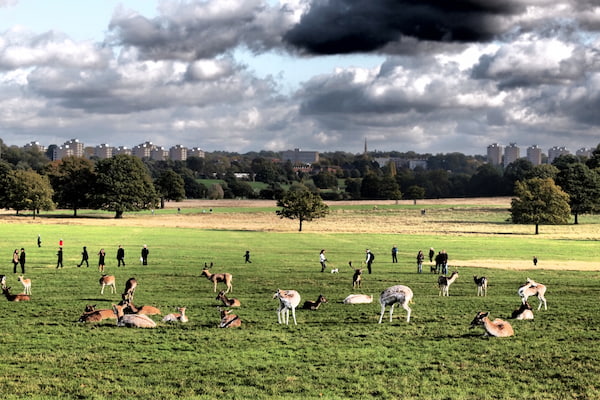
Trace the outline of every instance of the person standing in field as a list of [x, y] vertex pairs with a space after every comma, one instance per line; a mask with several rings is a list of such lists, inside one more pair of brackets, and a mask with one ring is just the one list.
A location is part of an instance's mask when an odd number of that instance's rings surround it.
[[124, 262], [125, 253], [123, 247], [122, 249], [122, 245], [120, 245], [119, 244], [117, 253], [118, 267], [120, 267], [122, 263], [122, 265], [125, 266], [125, 260]]
[[422, 273], [422, 266], [424, 259], [424, 255], [422, 250], [419, 250], [416, 258], [417, 262], [417, 271], [418, 273]]
[[391, 252], [392, 258], [392, 263], [396, 263], [398, 262], [397, 257], [398, 248], [395, 244], [392, 248]]
[[533, 262], [534, 266], [537, 266], [538, 260], [536, 256], [533, 257]]
[[369, 249], [366, 249], [366, 257], [365, 262], [367, 266], [368, 272], [370, 275], [372, 272], [372, 264], [374, 260], [374, 256]]
[[252, 261], [250, 259], [250, 251], [248, 250], [247, 249], [244, 255], [245, 261], [245, 263], [252, 263]]
[[56, 268], [63, 268], [63, 248], [61, 247], [59, 247], [57, 254], [57, 263]]
[[16, 273], [17, 273], [17, 267], [20, 261], [18, 249], [15, 249], [14, 251], [12, 260], [13, 264], [13, 272]]
[[142, 265], [147, 265], [147, 260], [149, 252], [149, 251], [146, 244], [144, 244], [142, 249], [141, 251]]
[[37, 239], [37, 244], [38, 248], [41, 247], [42, 242], [41, 237], [41, 236], [39, 233]]
[[100, 272], [104, 272], [105, 264], [105, 250], [102, 248], [99, 252], [98, 254], [99, 258], [98, 267]]
[[321, 272], [324, 272], [327, 266], [326, 264], [327, 260], [325, 254], [325, 249], [322, 249], [320, 252], [320, 259], [321, 269], [322, 267]]
[[433, 262], [434, 254], [435, 256], [435, 251], [433, 247], [432, 246], [429, 250], [429, 255], [428, 253], [430, 261], [431, 262]]
[[79, 265], [78, 263], [78, 267], [81, 267], [85, 261], [87, 267], [89, 267], [89, 263], [88, 261], [89, 257], [86, 246], [83, 246], [82, 255], [82, 259], [80, 263]]
[[444, 250], [443, 249], [441, 253], [442, 255], [442, 274], [448, 274], [448, 255], [446, 251]]
[[25, 273], [26, 254], [24, 248], [21, 248], [20, 254], [19, 257], [19, 262], [21, 267], [21, 271], [24, 275]]

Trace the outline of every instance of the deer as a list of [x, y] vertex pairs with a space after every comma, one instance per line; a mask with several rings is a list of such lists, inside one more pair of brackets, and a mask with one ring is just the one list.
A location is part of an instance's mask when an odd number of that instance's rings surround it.
[[539, 301], [538, 310], [540, 310], [543, 302], [545, 311], [547, 309], [547, 305], [545, 297], [546, 287], [545, 285], [538, 283], [534, 281], [527, 277], [526, 283], [518, 288], [518, 293], [521, 298], [523, 304], [527, 301], [528, 297], [532, 296], [536, 296]]
[[0, 275], [0, 282], [1, 288], [5, 288], [6, 286], [6, 275]]
[[184, 323], [188, 322], [188, 319], [186, 315], [185, 316], [186, 307], [177, 307], [177, 309], [178, 313], [172, 313], [165, 316], [162, 321], [165, 322], [179, 322]]
[[3, 293], [6, 297], [8, 301], [16, 302], [23, 301], [29, 301], [31, 300], [30, 295], [24, 294], [25, 293], [17, 294], [10, 294], [10, 291], [11, 287], [6, 287], [2, 288]]
[[114, 276], [110, 275], [103, 274], [101, 278], [99, 279], [99, 283], [102, 287], [101, 290], [101, 294], [103, 294], [104, 288], [108, 285], [111, 289], [111, 293], [116, 293], [115, 278]]
[[214, 292], [216, 292], [218, 282], [225, 282], [227, 289], [225, 293], [229, 293], [232, 289], [232, 275], [229, 273], [222, 273], [214, 274], [209, 272], [208, 268], [205, 263], [205, 266], [202, 271], [201, 276], [206, 276], [209, 281], [213, 282], [214, 286]]
[[304, 309], [312, 310], [314, 311], [318, 309], [321, 304], [326, 303], [329, 301], [321, 294], [320, 294], [317, 299], [316, 301], [305, 301], [302, 307]]
[[373, 295], [355, 294], [349, 294], [343, 301], [344, 304], [369, 304], [373, 302]]
[[273, 296], [273, 299], [278, 299], [280, 303], [277, 310], [278, 322], [280, 324], [285, 323], [287, 326], [289, 323], [289, 314], [291, 309], [291, 311], [295, 326], [297, 323], [295, 313], [295, 308], [299, 305], [301, 298], [298, 292], [294, 290], [282, 290], [278, 289]]
[[449, 276], [451, 277], [441, 276], [438, 278], [439, 296], [449, 296], [449, 292], [448, 290], [450, 285], [457, 279], [459, 275], [457, 271], [455, 271]]
[[22, 277], [24, 276], [18, 276], [18, 282], [19, 280], [22, 284], [24, 288], [24, 294], [31, 295], [31, 279], [27, 278]]
[[127, 314], [153, 315], [160, 315], [161, 313], [160, 309], [154, 306], [144, 305], [140, 307], [136, 307], [132, 302], [128, 301], [123, 301], [118, 305], [122, 307], [124, 312], [127, 311]]
[[221, 290], [218, 294], [215, 300], [221, 300], [225, 306], [230, 307], [240, 307], [241, 305], [240, 301], [236, 298], [229, 298], [225, 295], [225, 291]]
[[527, 301], [524, 303], [522, 303], [519, 309], [513, 311], [511, 318], [513, 319], [522, 320], [533, 320], [534, 318], [533, 311], [532, 313], [532, 308], [528, 302]]
[[354, 270], [352, 286], [354, 287], [352, 288], [359, 288], [361, 287], [362, 279], [362, 273], [363, 269], [355, 269], [352, 264], [352, 260], [348, 262], [350, 268]]
[[221, 319], [219, 326], [221, 328], [227, 328], [240, 327], [242, 322], [238, 315], [232, 314], [232, 310], [224, 310], [219, 307], [219, 308]]
[[125, 301], [133, 302], [134, 293], [137, 286], [137, 281], [136, 279], [132, 277], [132, 278], [128, 279], [125, 284], [125, 289], [122, 295], [122, 299]]
[[412, 302], [413, 294], [412, 290], [408, 287], [403, 285], [395, 285], [384, 290], [380, 295], [379, 301], [381, 306], [381, 312], [379, 322], [381, 325], [385, 311], [386, 306], [390, 306], [390, 322], [392, 322], [393, 311], [395, 304], [400, 304], [407, 312], [407, 323], [410, 322], [411, 310], [408, 303]]
[[479, 277], [475, 276], [474, 277], [474, 281], [477, 287], [477, 296], [487, 296], [488, 279], [484, 276]]
[[98, 322], [107, 319], [116, 319], [117, 317], [113, 309], [96, 309], [96, 305], [86, 305], [84, 312], [79, 319], [78, 322]]
[[123, 310], [123, 306], [113, 304], [113, 308], [114, 312], [117, 317], [117, 326], [122, 327], [130, 327], [149, 328], [153, 328], [157, 326], [156, 322], [146, 315], [134, 314], [124, 314]]
[[485, 330], [484, 336], [505, 337], [509, 337], [514, 335], [514, 331], [510, 323], [498, 318], [491, 321], [488, 316], [489, 316], [489, 312], [478, 312], [475, 317], [471, 323], [471, 328], [478, 326], [483, 326]]

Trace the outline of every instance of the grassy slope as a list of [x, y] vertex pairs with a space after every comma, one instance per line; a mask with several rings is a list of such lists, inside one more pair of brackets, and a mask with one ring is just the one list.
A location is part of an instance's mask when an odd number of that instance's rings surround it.
[[[149, 398], [348, 398], [353, 397], [458, 399], [503, 398], [596, 398], [600, 396], [599, 313], [589, 310], [599, 296], [598, 272], [533, 270], [529, 261], [532, 252], [545, 251], [544, 262], [562, 259], [598, 262], [597, 241], [533, 237], [428, 235], [281, 233], [117, 226], [76, 226], [57, 224], [1, 225], [9, 284], [17, 292], [21, 287], [8, 267], [11, 250], [25, 246], [28, 251], [28, 277], [32, 278], [33, 301], [29, 303], [1, 303], [0, 336], [4, 361], [0, 366], [0, 384], [5, 398]], [[119, 300], [119, 295], [99, 294], [96, 252], [102, 247], [107, 249], [108, 272], [116, 274], [119, 291], [131, 275], [139, 280], [135, 303], [160, 306], [165, 314], [184, 304], [191, 321], [186, 325], [162, 325], [154, 330], [116, 328], [113, 321], [92, 326], [74, 323], [86, 303], [106, 307]], [[373, 275], [365, 275], [363, 293], [377, 295], [383, 288], [400, 283], [409, 285], [415, 293], [411, 323], [406, 325], [404, 309], [396, 310], [393, 323], [377, 324], [379, 304], [347, 306], [339, 302], [352, 291], [348, 259], [360, 264], [366, 246], [378, 253]], [[513, 321], [516, 337], [505, 339], [481, 339], [481, 331], [467, 329], [477, 310], [489, 310], [493, 317], [506, 318], [519, 303], [515, 289], [529, 276], [548, 285], [549, 310], [537, 312], [535, 321]], [[416, 274], [413, 259], [417, 249], [432, 246], [448, 250], [452, 259], [481, 259], [482, 251], [492, 259], [524, 259], [523, 270], [459, 267], [460, 277], [450, 289], [450, 298], [438, 298], [435, 274]], [[237, 311], [245, 325], [239, 330], [218, 330], [218, 313], [211, 283], [199, 276], [203, 263], [214, 261], [213, 271], [234, 273], [234, 294], [244, 305]], [[316, 312], [297, 311], [298, 327], [276, 324], [274, 289], [297, 289], [305, 300], [314, 300], [321, 292], [331, 301]], [[341, 274], [319, 273], [318, 249], [327, 248], [330, 264], [340, 268]], [[490, 277], [489, 297], [476, 298], [473, 274]], [[65, 239], [65, 269], [58, 271], [53, 267], [59, 238]], [[92, 267], [75, 268], [82, 245], [88, 245]], [[125, 269], [116, 269], [116, 245], [123, 244], [129, 264]], [[146, 242], [151, 250], [149, 267], [139, 266], [139, 249]], [[390, 264], [387, 253], [392, 244], [400, 246], [400, 264]], [[251, 249], [253, 264], [243, 265], [244, 250]], [[34, 247], [38, 232], [45, 241], [41, 250]]]

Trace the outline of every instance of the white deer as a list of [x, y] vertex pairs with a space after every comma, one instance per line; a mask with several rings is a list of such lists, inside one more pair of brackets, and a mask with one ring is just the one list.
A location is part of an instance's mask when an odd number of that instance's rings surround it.
[[397, 285], [385, 289], [380, 295], [381, 312], [379, 320], [379, 323], [382, 323], [383, 318], [386, 306], [390, 306], [390, 322], [392, 322], [393, 311], [395, 304], [400, 304], [407, 312], [407, 322], [410, 322], [411, 310], [408, 304], [412, 301], [413, 293], [409, 287], [402, 285]]
[[518, 293], [521, 298], [523, 304], [527, 301], [528, 297], [532, 296], [536, 296], [538, 298], [539, 302], [538, 310], [540, 310], [543, 302], [545, 311], [547, 309], [547, 305], [545, 297], [546, 287], [545, 285], [536, 282], [529, 278], [528, 277], [526, 283], [518, 288]]
[[457, 271], [455, 271], [449, 276], [451, 277], [441, 276], [438, 278], [439, 296], [449, 296], [449, 286], [457, 279], [459, 275]]
[[289, 314], [291, 309], [291, 311], [295, 326], [297, 323], [295, 313], [295, 309], [300, 304], [301, 298], [298, 292], [294, 290], [282, 290], [278, 289], [273, 296], [274, 299], [278, 298], [280, 303], [277, 310], [278, 322], [280, 324], [285, 323], [287, 326], [289, 323]]
[[186, 307], [177, 307], [178, 313], [172, 313], [165, 316], [162, 321], [165, 322], [179, 322], [184, 323], [188, 322], [188, 319], [186, 315], [185, 316]]
[[514, 331], [510, 323], [498, 318], [492, 321], [488, 317], [490, 312], [478, 312], [475, 317], [471, 324], [471, 328], [478, 326], [483, 326], [486, 332], [483, 336], [505, 337], [514, 336]]
[[19, 276], [18, 279], [22, 284], [24, 288], [24, 293], [28, 295], [31, 295], [31, 279], [27, 279], [22, 276]]

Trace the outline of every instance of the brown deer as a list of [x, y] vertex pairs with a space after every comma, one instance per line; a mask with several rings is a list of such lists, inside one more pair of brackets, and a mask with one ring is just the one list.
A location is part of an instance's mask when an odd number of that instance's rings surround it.
[[514, 331], [510, 323], [507, 322], [498, 318], [492, 321], [488, 317], [490, 312], [478, 312], [475, 317], [471, 324], [471, 328], [474, 328], [476, 326], [483, 326], [486, 332], [483, 336], [505, 337], [514, 336]]
[[221, 328], [227, 328], [240, 327], [242, 322], [240, 318], [236, 315], [235, 314], [231, 314], [233, 310], [224, 310], [220, 308], [219, 308], [221, 319], [219, 326]]
[[79, 319], [78, 322], [98, 322], [107, 319], [116, 319], [117, 317], [113, 309], [96, 309], [96, 305], [86, 305], [84, 312]]
[[227, 289], [224, 293], [229, 293], [232, 289], [232, 275], [229, 273], [220, 273], [216, 274], [210, 273], [207, 267], [205, 266], [202, 271], [201, 276], [206, 276], [209, 281], [213, 282], [214, 286], [214, 293], [217, 289], [217, 283], [222, 282], [226, 284]]
[[31, 279], [27, 279], [22, 276], [18, 276], [18, 282], [19, 280], [22, 284], [24, 288], [24, 294], [31, 295]]
[[521, 298], [523, 304], [527, 301], [528, 297], [532, 296], [536, 296], [539, 301], [538, 311], [541, 309], [542, 304], [544, 305], [544, 309], [547, 310], [547, 305], [545, 297], [546, 287], [545, 285], [536, 282], [529, 278], [528, 277], [526, 283], [518, 288], [518, 293]]
[[116, 293], [115, 278], [114, 276], [105, 274], [99, 279], [99, 283], [101, 286], [101, 294], [103, 294], [104, 288], [108, 285], [111, 289], [111, 293]]
[[221, 290], [218, 294], [215, 300], [221, 300], [226, 307], [240, 307], [241, 305], [240, 301], [236, 298], [229, 298], [225, 295], [225, 291]]
[[19, 294], [10, 294], [10, 291], [11, 287], [6, 287], [2, 288], [3, 293], [6, 297], [8, 301], [16, 302], [21, 301], [29, 301], [31, 300], [30, 295], [27, 295], [23, 293]]
[[180, 311], [177, 313], [172, 313], [165, 316], [162, 321], [165, 322], [179, 322], [184, 323], [188, 322], [188, 319], [186, 315], [185, 316], [186, 307], [177, 307], [177, 311]]
[[122, 295], [122, 300], [127, 301], [133, 302], [134, 293], [137, 286], [137, 281], [136, 279], [132, 277], [132, 278], [128, 279], [125, 284], [125, 289]]
[[113, 304], [113, 308], [114, 312], [117, 317], [117, 326], [124, 327], [153, 328], [157, 326], [155, 322], [146, 315], [134, 314], [124, 314], [123, 310], [123, 306]]
[[533, 311], [532, 313], [532, 308], [528, 302], [526, 302], [521, 304], [520, 308], [516, 310], [514, 310], [511, 317], [514, 319], [521, 320], [533, 320], [534, 318]]
[[123, 301], [118, 304], [123, 308], [124, 312], [128, 314], [153, 315], [160, 315], [161, 313], [160, 309], [154, 306], [144, 305], [140, 307], [136, 307], [132, 302], [127, 301]]
[[320, 294], [317, 299], [316, 301], [305, 301], [302, 308], [304, 309], [313, 310], [313, 311], [318, 309], [321, 304], [326, 303], [329, 301], [321, 294]]

